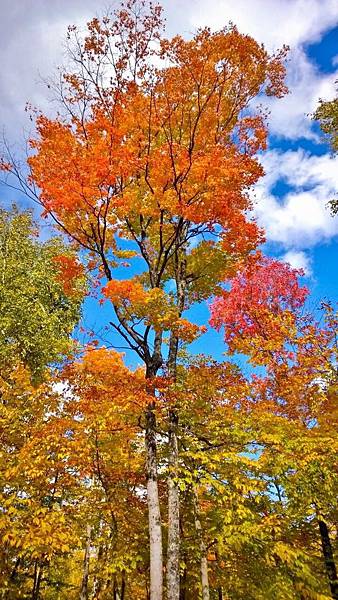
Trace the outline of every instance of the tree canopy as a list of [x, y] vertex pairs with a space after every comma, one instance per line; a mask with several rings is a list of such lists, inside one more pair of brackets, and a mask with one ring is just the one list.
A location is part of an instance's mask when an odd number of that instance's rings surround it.
[[[270, 56], [263, 46], [231, 25], [215, 32], [202, 28], [190, 39], [164, 37], [160, 5], [129, 0], [116, 11], [90, 21], [83, 37], [76, 27], [68, 27], [68, 67], [50, 88], [60, 104], [55, 117], [33, 111], [37, 131], [30, 142], [28, 187], [69, 245], [53, 239], [43, 243], [34, 238], [29, 215], [4, 215], [4, 225], [13, 237], [13, 264], [4, 262], [4, 322], [8, 324], [3, 344], [20, 360], [14, 361], [2, 393], [4, 422], [1, 525], [5, 544], [2, 556], [3, 598], [64, 599], [232, 600], [324, 600], [338, 597], [334, 544], [336, 515], [334, 459], [337, 446], [334, 424], [337, 389], [337, 314], [328, 303], [321, 322], [305, 308], [308, 291], [300, 282], [301, 272], [261, 253], [264, 234], [252, 217], [251, 189], [264, 173], [259, 159], [267, 144], [267, 124], [262, 104], [267, 96], [281, 97], [287, 92], [284, 82], [286, 48]], [[96, 336], [68, 356], [70, 332], [77, 320], [87, 274], [87, 294], [104, 319], [105, 345]], [[217, 362], [206, 353], [195, 355], [193, 343], [210, 325], [224, 333], [224, 361]], [[194, 308], [208, 301], [211, 321], [196, 322]], [[66, 356], [62, 369], [47, 371], [35, 383], [30, 376]], [[135, 369], [129, 366], [120, 346], [135, 354]], [[14, 165], [3, 157], [2, 168], [9, 173], [18, 173]], [[249, 371], [235, 364], [239, 353], [251, 366]]]

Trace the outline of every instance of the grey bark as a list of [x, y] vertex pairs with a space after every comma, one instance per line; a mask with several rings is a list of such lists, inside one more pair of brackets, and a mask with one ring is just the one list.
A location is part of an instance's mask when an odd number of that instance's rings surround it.
[[[180, 600], [180, 570], [179, 566], [180, 556], [180, 498], [179, 487], [177, 482], [178, 474], [178, 441], [177, 437], [178, 423], [178, 415], [176, 409], [172, 408], [169, 413], [169, 461], [168, 490], [168, 537], [167, 560], [167, 600]], [[175, 255], [175, 273], [177, 293], [177, 305], [179, 317], [184, 310], [186, 290], [186, 259], [179, 260], [177, 248]], [[178, 344], [178, 338], [173, 332], [170, 338], [168, 360], [168, 375], [174, 380], [176, 379]], [[185, 251], [182, 246], [181, 251], [184, 256]]]
[[179, 567], [180, 545], [180, 534], [179, 527], [180, 505], [179, 488], [177, 484], [178, 468], [178, 456], [177, 427], [178, 419], [175, 413], [170, 413], [170, 419], [169, 442], [169, 465], [168, 488], [168, 540], [167, 563], [167, 596], [168, 600], [179, 600], [180, 596], [180, 574]]
[[146, 442], [147, 464], [147, 490], [148, 508], [149, 530], [150, 556], [150, 600], [162, 600], [163, 592], [163, 567], [162, 544], [162, 534], [160, 504], [159, 499], [157, 475], [156, 436], [156, 420], [154, 411], [154, 407], [150, 406], [146, 413]]
[[43, 568], [41, 564], [36, 559], [35, 564], [34, 571], [33, 586], [31, 598], [33, 600], [38, 600], [40, 596], [40, 588], [42, 577], [42, 572]]
[[199, 544], [200, 556], [200, 568], [201, 578], [202, 596], [202, 600], [210, 600], [210, 596], [208, 574], [207, 551], [203, 537], [202, 524], [201, 526], [199, 504], [197, 492], [195, 488], [193, 488], [193, 499], [194, 507], [195, 527]]
[[87, 530], [86, 545], [83, 563], [83, 572], [81, 586], [80, 595], [79, 600], [88, 600], [88, 587], [89, 571], [90, 555], [91, 533], [91, 526], [87, 524]]

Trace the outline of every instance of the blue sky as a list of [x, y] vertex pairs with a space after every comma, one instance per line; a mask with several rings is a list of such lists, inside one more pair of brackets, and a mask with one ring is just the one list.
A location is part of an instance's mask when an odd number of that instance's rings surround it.
[[[334, 0], [208, 0], [165, 0], [163, 3], [167, 20], [168, 35], [179, 33], [187, 37], [199, 26], [221, 27], [230, 20], [236, 24], [241, 32], [251, 34], [272, 52], [285, 43], [291, 47], [287, 66], [290, 94], [281, 100], [271, 99], [268, 106], [270, 111], [270, 145], [262, 160], [266, 174], [253, 191], [256, 217], [266, 230], [267, 237], [266, 251], [304, 269], [307, 275], [306, 282], [312, 291], [311, 302], [316, 307], [322, 298], [337, 300], [338, 217], [332, 218], [325, 205], [338, 188], [338, 158], [330, 155], [329, 148], [323, 143], [318, 128], [309, 117], [315, 108], [319, 97], [330, 99], [335, 95], [335, 82], [338, 78], [338, 3]], [[54, 108], [47, 98], [46, 89], [40, 80], [50, 74], [54, 67], [63, 61], [63, 42], [67, 25], [74, 22], [81, 26], [94, 15], [103, 11], [108, 3], [104, 0], [24, 0], [3, 0], [0, 30], [0, 46], [2, 57], [2, 73], [0, 85], [0, 124], [12, 144], [21, 143], [23, 131], [31, 127], [24, 110], [26, 100], [48, 112], [53, 112]], [[200, 340], [195, 349], [221, 355], [222, 347], [216, 334], [210, 334]], [[94, 314], [93, 301], [86, 304], [86, 321], [95, 321], [99, 327], [106, 309], [102, 309], [102, 317]], [[26, 204], [24, 199], [2, 187], [2, 202], [15, 198], [20, 203]], [[195, 313], [198, 320], [203, 321], [207, 316], [206, 307], [202, 307]], [[19, 145], [16, 154], [22, 153]]]

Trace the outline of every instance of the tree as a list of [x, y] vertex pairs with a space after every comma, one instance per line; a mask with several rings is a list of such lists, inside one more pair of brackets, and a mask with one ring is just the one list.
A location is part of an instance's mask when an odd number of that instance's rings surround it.
[[[333, 467], [337, 441], [335, 431], [336, 410], [332, 403], [336, 396], [337, 374], [336, 368], [337, 346], [336, 332], [337, 316], [330, 305], [325, 305], [325, 323], [321, 327], [311, 315], [305, 313], [304, 304], [307, 294], [306, 288], [300, 286], [297, 279], [298, 272], [289, 266], [272, 259], [260, 258], [255, 268], [249, 266], [234, 278], [231, 288], [216, 299], [212, 308], [212, 323], [218, 328], [224, 327], [225, 337], [232, 352], [239, 351], [248, 354], [252, 363], [266, 367], [266, 376], [255, 377], [251, 391], [257, 403], [257, 417], [262, 410], [269, 427], [267, 433], [269, 444], [262, 452], [262, 461], [267, 461], [277, 483], [277, 491], [281, 504], [291, 517], [300, 521], [302, 530], [309, 528], [309, 520], [317, 525], [321, 540], [322, 554], [332, 598], [337, 598], [337, 573], [330, 534], [330, 530], [335, 522], [335, 501], [337, 481]], [[316, 586], [316, 580], [311, 581], [311, 573], [308, 579], [308, 586]], [[284, 421], [281, 434], [279, 420], [280, 416]]]
[[80, 306], [83, 295], [83, 277], [81, 269], [75, 269], [66, 292], [60, 277], [64, 263], [76, 265], [74, 254], [57, 238], [41, 242], [30, 212], [19, 212], [15, 207], [11, 210], [0, 209], [0, 299], [1, 308], [0, 323], [1, 335], [0, 339], [1, 459], [0, 476], [1, 520], [0, 525], [3, 543], [1, 554], [1, 592], [5, 598], [17, 597], [18, 590], [29, 593], [30, 581], [32, 576], [32, 597], [38, 597], [44, 570], [52, 555], [68, 548], [69, 538], [69, 525], [61, 512], [53, 511], [53, 497], [58, 495], [58, 474], [52, 459], [59, 433], [54, 434], [55, 441], [53, 450], [50, 436], [46, 435], [44, 460], [39, 448], [43, 446], [41, 438], [50, 414], [57, 409], [58, 401], [52, 385], [53, 380], [49, 367], [71, 352], [73, 345], [70, 335], [80, 316]]
[[332, 149], [335, 154], [338, 150], [338, 99], [336, 98], [330, 101], [326, 101], [320, 98], [319, 104], [313, 116], [315, 120], [319, 121], [320, 126], [328, 141]]
[[[330, 101], [327, 101], [320, 99], [318, 107], [313, 115], [313, 119], [318, 121], [322, 131], [325, 135], [325, 139], [329, 144], [334, 154], [336, 154], [338, 150], [338, 97]], [[338, 213], [338, 199], [333, 199], [329, 202], [333, 216]]]
[[[21, 363], [28, 367], [33, 377], [41, 378], [47, 366], [60, 360], [71, 347], [70, 336], [80, 316], [80, 308], [84, 290], [82, 268], [77, 264], [73, 253], [57, 238], [52, 238], [45, 242], [38, 241], [39, 233], [30, 212], [20, 212], [14, 208], [10, 210], [0, 209], [0, 356], [2, 377], [7, 366], [11, 372], [14, 363]], [[65, 288], [60, 278], [66, 265], [74, 265], [72, 274], [68, 272], [68, 288]]]
[[[176, 36], [168, 41], [161, 36], [161, 8], [151, 4], [147, 14], [144, 3], [131, 0], [113, 15], [92, 20], [83, 41], [75, 27], [69, 28], [69, 54], [73, 69], [61, 74], [60, 84], [54, 88], [62, 102], [63, 112], [54, 120], [37, 115], [37, 138], [31, 142], [34, 153], [28, 162], [32, 171], [31, 180], [41, 191], [39, 199], [45, 210], [80, 250], [81, 261], [94, 269], [105, 280], [104, 294], [111, 303], [114, 316], [110, 324], [144, 363], [152, 399], [145, 410], [149, 517], [151, 600], [162, 599], [162, 529], [157, 477], [156, 421], [157, 391], [155, 378], [160, 370], [172, 380], [176, 380], [179, 343], [190, 343], [200, 332], [199, 328], [184, 318], [183, 313], [193, 304], [211, 296], [221, 282], [242, 264], [262, 239], [262, 233], [247, 214], [251, 207], [248, 190], [263, 173], [255, 154], [266, 146], [266, 128], [263, 115], [252, 103], [257, 94], [281, 96], [285, 93], [283, 60], [285, 49], [272, 57], [249, 36], [241, 35], [233, 25], [214, 33], [207, 29], [201, 30], [188, 42]], [[174, 405], [168, 408], [169, 435], [167, 581], [168, 600], [179, 600], [179, 505], [177, 432], [179, 413]], [[136, 253], [134, 264], [141, 265], [140, 274], [127, 278], [123, 271], [117, 271], [119, 278], [113, 278], [113, 271]], [[14, 166], [4, 161], [3, 168], [11, 171]], [[170, 339], [165, 350], [165, 331]]]

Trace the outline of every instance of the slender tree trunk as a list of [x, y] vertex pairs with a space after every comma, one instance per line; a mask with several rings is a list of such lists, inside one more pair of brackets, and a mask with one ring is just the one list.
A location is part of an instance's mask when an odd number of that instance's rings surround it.
[[[168, 538], [167, 561], [167, 600], [180, 600], [180, 571], [179, 567], [180, 553], [180, 520], [179, 516], [180, 500], [179, 487], [177, 483], [178, 469], [178, 442], [177, 438], [178, 422], [179, 418], [176, 409], [172, 408], [169, 414], [169, 465], [168, 488]], [[179, 259], [179, 248], [182, 238], [178, 237], [175, 255], [175, 274], [177, 293], [177, 305], [179, 317], [185, 308], [186, 283], [186, 258]], [[170, 378], [175, 382], [177, 373], [178, 337], [174, 332], [171, 332], [168, 357], [168, 373]], [[186, 250], [181, 246], [180, 252], [184, 255]]]
[[329, 536], [329, 532], [326, 523], [318, 516], [318, 520], [320, 535], [321, 537], [322, 549], [326, 571], [328, 576], [331, 593], [333, 599], [338, 600], [338, 588], [337, 571], [332, 548], [331, 541]]
[[[223, 590], [221, 584], [217, 589], [217, 594], [218, 600], [223, 600]], [[215, 553], [217, 562], [219, 565], [219, 558], [217, 550], [216, 551]]]
[[[182, 557], [184, 565], [183, 572], [180, 573], [180, 600], [186, 600], [187, 588], [187, 577], [188, 573], [187, 564], [187, 553], [186, 548]], [[184, 539], [184, 529], [182, 520], [180, 517], [180, 540]]]
[[193, 488], [193, 499], [194, 505], [195, 523], [195, 527], [199, 543], [200, 555], [200, 568], [201, 578], [202, 596], [202, 600], [210, 600], [209, 584], [208, 575], [207, 552], [203, 537], [202, 527], [200, 519], [199, 503], [198, 498], [197, 492], [195, 488]]
[[93, 600], [99, 600], [103, 586], [103, 579], [101, 575], [105, 562], [105, 549], [102, 543], [99, 547], [97, 556], [96, 567], [96, 572], [93, 585], [93, 592], [92, 596]]
[[17, 578], [18, 572], [19, 567], [21, 562], [21, 558], [19, 557], [16, 561], [16, 562], [10, 576], [10, 581], [13, 582]]
[[121, 577], [121, 585], [120, 589], [119, 586], [118, 581], [116, 577], [114, 578], [113, 591], [113, 600], [125, 600], [125, 594], [126, 586], [125, 573], [123, 570]]
[[34, 570], [34, 577], [33, 582], [32, 597], [31, 595], [32, 600], [39, 600], [41, 582], [42, 578], [42, 567], [38, 560], [36, 560]]
[[180, 575], [179, 564], [180, 542], [180, 533], [179, 528], [180, 524], [179, 513], [180, 506], [179, 489], [177, 482], [178, 470], [178, 450], [177, 433], [178, 417], [173, 410], [170, 414], [169, 435], [169, 465], [168, 488], [168, 539], [167, 562], [167, 600], [180, 600]]
[[185, 565], [182, 576], [180, 579], [180, 600], [186, 600], [187, 582], [187, 569]]
[[84, 557], [83, 566], [83, 574], [82, 578], [80, 596], [80, 600], [87, 600], [88, 596], [88, 589], [89, 569], [90, 555], [91, 533], [91, 526], [87, 524], [87, 533], [85, 553]]
[[162, 535], [161, 518], [157, 476], [156, 436], [156, 419], [154, 411], [154, 405], [150, 405], [146, 413], [146, 440], [147, 468], [147, 490], [148, 508], [149, 530], [150, 556], [150, 600], [162, 600], [163, 594], [163, 568], [162, 545]]
[[125, 577], [125, 573], [123, 570], [121, 578], [121, 600], [125, 600], [126, 581]]

